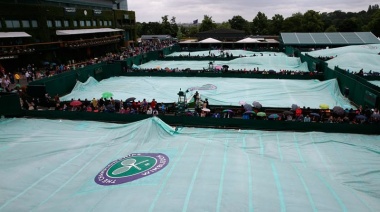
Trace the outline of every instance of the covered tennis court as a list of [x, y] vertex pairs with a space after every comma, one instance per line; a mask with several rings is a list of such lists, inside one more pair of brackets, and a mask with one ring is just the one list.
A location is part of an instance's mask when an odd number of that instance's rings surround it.
[[305, 133], [287, 132], [271, 132], [250, 130], [203, 129], [197, 128], [172, 128], [155, 117], [128, 124], [119, 124], [83, 121], [28, 119], [0, 119], [2, 137], [0, 145], [0, 173], [3, 178], [1, 185], [0, 211], [61, 211], [62, 209], [74, 211], [102, 211], [106, 210], [151, 211], [286, 211], [376, 211], [380, 208], [379, 193], [380, 180], [379, 175], [379, 136], [310, 132]]

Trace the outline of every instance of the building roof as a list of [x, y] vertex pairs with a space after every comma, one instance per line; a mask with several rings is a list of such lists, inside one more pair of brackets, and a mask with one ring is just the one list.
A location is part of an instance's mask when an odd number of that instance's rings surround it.
[[23, 37], [30, 37], [32, 36], [24, 32], [0, 32], [0, 38], [7, 38], [20, 37], [18, 38]]
[[376, 36], [370, 32], [336, 32], [334, 33], [281, 33], [281, 38], [282, 42], [286, 45], [348, 45], [369, 44], [379, 44], [380, 40]]
[[178, 43], [181, 43], [183, 44], [188, 43], [197, 43], [197, 40], [196, 39], [192, 39], [190, 40], [185, 40]]
[[100, 33], [113, 32], [124, 31], [123, 29], [119, 29], [105, 28], [97, 28], [93, 29], [85, 29], [67, 30], [56, 30], [56, 34], [59, 35], [72, 35], [83, 34]]
[[141, 38], [143, 40], [148, 40], [157, 39], [161, 40], [174, 39], [169, 35], [142, 35]]
[[245, 34], [245, 32], [240, 30], [230, 29], [213, 29], [215, 30], [210, 30], [197, 33], [200, 34], [232, 34], [230, 33], [235, 34]]

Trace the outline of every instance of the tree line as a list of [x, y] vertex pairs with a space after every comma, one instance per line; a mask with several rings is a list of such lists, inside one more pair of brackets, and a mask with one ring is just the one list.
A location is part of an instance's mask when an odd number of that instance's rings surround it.
[[175, 16], [170, 19], [168, 15], [163, 16], [161, 22], [136, 23], [137, 36], [167, 34], [180, 39], [190, 37], [196, 37], [196, 33], [216, 29], [231, 29], [242, 30], [248, 35], [278, 35], [282, 32], [351, 32], [370, 31], [380, 38], [380, 9], [378, 4], [368, 6], [367, 11], [363, 10], [359, 12], [344, 12], [340, 10], [327, 13], [326, 12], [320, 13], [313, 10], [309, 10], [302, 14], [300, 12], [292, 14], [290, 17], [286, 18], [279, 14], [275, 14], [273, 17], [269, 18], [263, 12], [258, 12], [251, 22], [238, 15], [234, 16], [226, 22], [216, 23], [213, 21], [211, 16], [205, 15], [202, 21], [198, 24], [177, 25]]

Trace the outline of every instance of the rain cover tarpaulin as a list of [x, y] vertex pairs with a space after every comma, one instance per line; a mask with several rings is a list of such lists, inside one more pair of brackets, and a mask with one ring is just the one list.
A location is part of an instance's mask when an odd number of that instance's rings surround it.
[[282, 56], [286, 57], [288, 56], [284, 53], [280, 52], [259, 52], [244, 50], [209, 50], [205, 51], [194, 51], [190, 52], [186, 51], [174, 52], [168, 55], [165, 56], [168, 57], [178, 57], [180, 56], [184, 57], [188, 56], [193, 57], [203, 57], [211, 55], [211, 54], [217, 57], [222, 55], [223, 54], [226, 58], [226, 54], [232, 55], [233, 57], [246, 56], [250, 57], [253, 56], [262, 56], [260, 55], [272, 56], [276, 55], [277, 56]]
[[264, 131], [186, 128], [175, 129], [167, 125], [157, 118], [150, 118], [135, 123], [121, 124], [81, 121], [30, 119], [0, 119], [1, 132], [0, 153], [0, 173], [2, 177], [0, 184], [0, 211], [287, 211], [378, 211], [380, 207], [380, 155], [379, 136], [309, 132], [305, 133], [285, 132], [268, 132]]
[[158, 102], [171, 103], [177, 101], [179, 88], [183, 91], [188, 90], [187, 96], [190, 102], [192, 97], [197, 90], [200, 94], [202, 99], [208, 98], [210, 105], [225, 105], [240, 106], [239, 101], [242, 100], [250, 104], [254, 101], [260, 102], [263, 107], [290, 107], [293, 103], [302, 107], [319, 108], [319, 104], [327, 104], [332, 108], [335, 106], [340, 106], [344, 108], [355, 108], [344, 98], [340, 92], [338, 84], [335, 79], [325, 81], [311, 80], [291, 80], [269, 79], [218, 78], [171, 77], [113, 77], [99, 82], [93, 78], [89, 78], [85, 83], [78, 82], [70, 94], [61, 97], [61, 100], [84, 99], [100, 98], [103, 92], [111, 92], [114, 99], [120, 99], [124, 100], [130, 97], [136, 97], [136, 101], [145, 99], [150, 102], [153, 98]]
[[364, 73], [373, 72], [380, 72], [380, 44], [374, 44], [370, 45], [360, 45], [350, 46], [328, 49], [318, 50], [306, 53], [314, 57], [335, 57], [332, 59], [327, 61], [329, 67], [333, 69], [336, 66], [345, 70], [352, 72], [359, 72], [362, 68]]
[[209, 62], [213, 62], [213, 66], [219, 66], [228, 65], [230, 70], [244, 70], [251, 71], [259, 69], [260, 71], [267, 70], [265, 71], [273, 70], [277, 72], [283, 70], [298, 71], [305, 72], [309, 72], [308, 67], [306, 62], [302, 63], [300, 59], [295, 57], [275, 56], [267, 54], [263, 56], [248, 57], [244, 57], [233, 59], [229, 61], [218, 61], [217, 59], [210, 61], [180, 61], [176, 60], [170, 61], [164, 61], [160, 60], [150, 61], [141, 65], [140, 68], [145, 69], [164, 69], [164, 68], [184, 70], [188, 68], [192, 70], [201, 70], [209, 68]]

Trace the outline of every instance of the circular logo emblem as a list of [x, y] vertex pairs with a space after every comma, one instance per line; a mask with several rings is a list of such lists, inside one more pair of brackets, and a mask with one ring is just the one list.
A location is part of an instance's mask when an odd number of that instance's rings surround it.
[[101, 185], [113, 185], [120, 184], [132, 181], [144, 177], [148, 176], [157, 172], [163, 169], [169, 162], [169, 158], [165, 154], [159, 153], [132, 153], [132, 154], [114, 161], [107, 165], [95, 178], [95, 182]]

